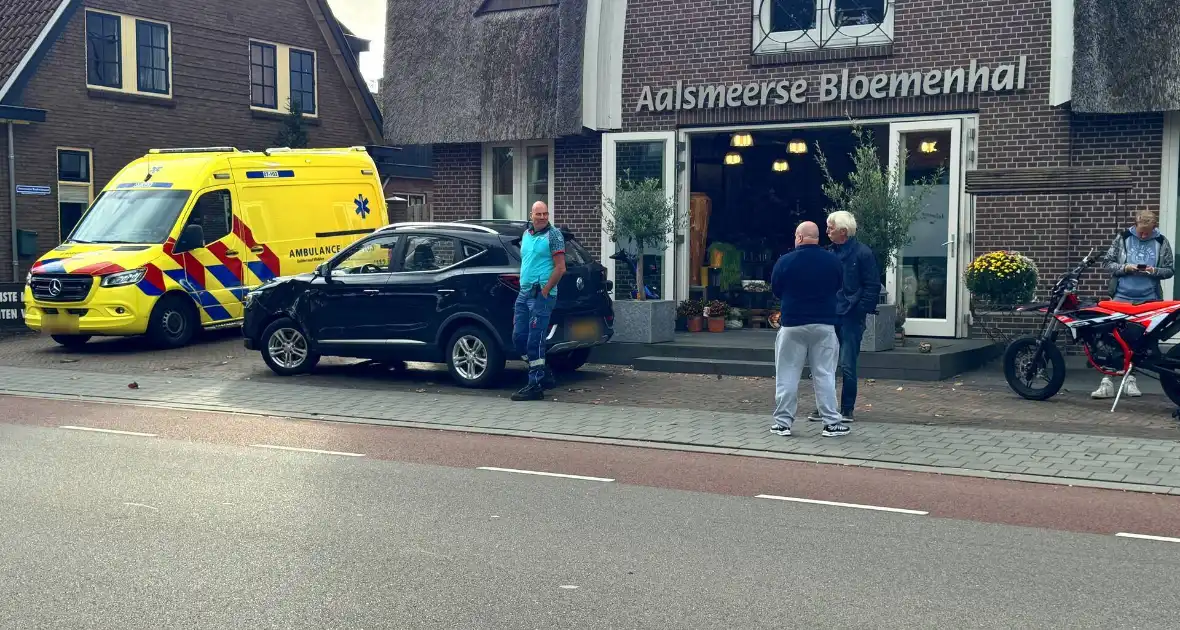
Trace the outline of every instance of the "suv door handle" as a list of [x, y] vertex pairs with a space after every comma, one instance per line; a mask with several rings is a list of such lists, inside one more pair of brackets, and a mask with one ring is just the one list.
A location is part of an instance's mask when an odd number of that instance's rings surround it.
[[362, 291], [368, 295], [375, 295], [381, 292], [380, 291], [379, 289], [366, 289]]
[[456, 290], [450, 289], [437, 289], [437, 293], [449, 294], [454, 292]]

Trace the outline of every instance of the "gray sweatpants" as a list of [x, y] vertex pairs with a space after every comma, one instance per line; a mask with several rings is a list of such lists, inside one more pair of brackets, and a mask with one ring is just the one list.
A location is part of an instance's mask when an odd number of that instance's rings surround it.
[[798, 398], [798, 389], [803, 367], [810, 364], [812, 382], [816, 398], [816, 405], [825, 425], [835, 424], [841, 421], [836, 405], [835, 373], [838, 359], [839, 347], [834, 325], [810, 324], [808, 325], [780, 328], [777, 334], [775, 348], [776, 382], [774, 418], [776, 424], [790, 428], [795, 420]]

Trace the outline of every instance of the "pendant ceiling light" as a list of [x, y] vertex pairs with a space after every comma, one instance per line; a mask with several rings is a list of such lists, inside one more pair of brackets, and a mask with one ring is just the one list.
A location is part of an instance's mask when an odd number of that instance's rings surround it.
[[783, 159], [778, 159], [773, 162], [772, 169], [776, 172], [786, 172], [790, 170], [787, 160]]
[[923, 153], [933, 153], [937, 152], [937, 141], [929, 140], [921, 142], [919, 146], [919, 150]]
[[806, 154], [808, 149], [805, 141], [795, 139], [789, 142], [788, 147], [789, 152], [793, 154]]
[[729, 166], [738, 165], [742, 163], [742, 157], [739, 153], [735, 152], [730, 152], [725, 155], [724, 159], [724, 163]]
[[753, 139], [751, 134], [742, 132], [744, 133], [735, 133], [731, 138], [731, 146], [742, 148], [753, 146]]

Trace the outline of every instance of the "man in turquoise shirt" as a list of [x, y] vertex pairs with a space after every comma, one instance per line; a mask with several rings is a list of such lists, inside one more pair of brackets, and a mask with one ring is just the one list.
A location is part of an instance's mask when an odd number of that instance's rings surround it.
[[513, 401], [542, 400], [546, 386], [552, 387], [552, 379], [545, 365], [545, 338], [551, 315], [557, 300], [557, 286], [565, 271], [565, 242], [560, 230], [549, 223], [549, 210], [544, 202], [538, 201], [531, 207], [531, 226], [522, 234], [520, 247], [521, 253], [520, 290], [515, 305], [513, 335], [515, 348], [529, 365], [528, 384], [512, 396]]

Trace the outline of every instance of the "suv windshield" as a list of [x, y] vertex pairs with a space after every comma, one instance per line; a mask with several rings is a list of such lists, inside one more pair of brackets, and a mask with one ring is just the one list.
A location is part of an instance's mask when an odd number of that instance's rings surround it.
[[66, 243], [92, 243], [113, 244], [128, 243], [151, 244], [164, 243], [169, 236], [191, 192], [186, 190], [116, 190], [102, 193], [91, 208], [86, 212], [67, 240]]

